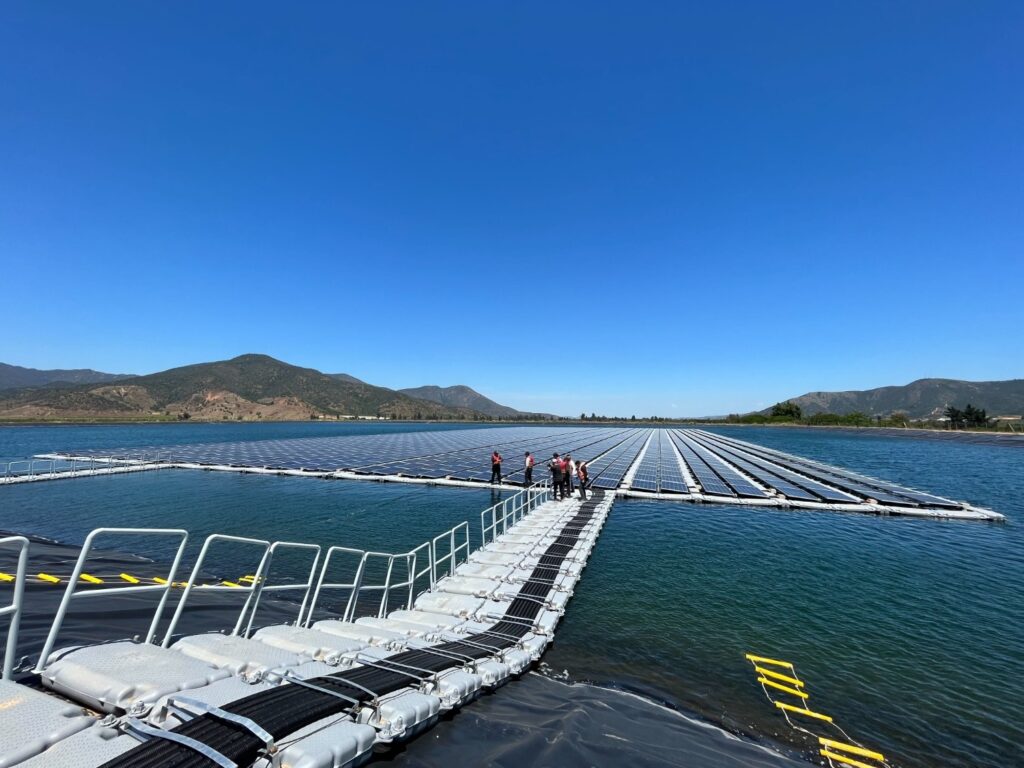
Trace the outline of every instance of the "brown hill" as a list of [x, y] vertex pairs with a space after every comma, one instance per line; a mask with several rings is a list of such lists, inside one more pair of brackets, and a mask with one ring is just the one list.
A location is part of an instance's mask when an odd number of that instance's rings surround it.
[[947, 405], [962, 408], [969, 404], [986, 409], [990, 416], [1024, 413], [1024, 379], [1001, 381], [975, 382], [946, 379], [921, 379], [902, 386], [891, 386], [861, 391], [811, 392], [791, 399], [805, 415], [824, 413], [847, 414], [857, 412], [869, 415], [888, 415], [895, 412], [907, 413], [911, 418], [925, 418], [931, 416], [941, 416]]
[[21, 389], [0, 394], [0, 419], [40, 419], [137, 418], [164, 416], [222, 420], [291, 419], [324, 418], [343, 416], [374, 416], [396, 418], [452, 419], [478, 419], [486, 416], [472, 409], [446, 406], [354, 380], [341, 380], [312, 369], [293, 366], [265, 355], [248, 354], [225, 361], [179, 367], [151, 375], [132, 377], [110, 383]]

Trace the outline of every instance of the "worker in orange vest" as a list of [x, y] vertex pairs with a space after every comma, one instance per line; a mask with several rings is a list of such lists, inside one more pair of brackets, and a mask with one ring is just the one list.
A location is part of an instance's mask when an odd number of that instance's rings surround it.
[[534, 458], [531, 453], [527, 451], [525, 454], [524, 467], [524, 484], [527, 488], [533, 484], [533, 468], [535, 463]]
[[490, 483], [493, 484], [501, 484], [501, 468], [502, 458], [500, 454], [497, 450], [494, 450], [491, 457], [491, 463], [492, 469]]
[[586, 489], [589, 473], [587, 467], [586, 462], [581, 460], [577, 465], [577, 478], [579, 482], [579, 488], [581, 499], [585, 502], [587, 498]]
[[556, 500], [559, 498], [562, 488], [562, 471], [563, 464], [557, 451], [549, 463], [549, 468], [551, 472], [551, 493], [552, 499]]

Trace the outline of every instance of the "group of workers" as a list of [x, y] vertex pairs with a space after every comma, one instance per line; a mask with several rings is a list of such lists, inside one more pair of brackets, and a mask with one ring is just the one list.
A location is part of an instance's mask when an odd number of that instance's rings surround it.
[[[569, 453], [562, 457], [556, 452], [548, 463], [548, 468], [551, 474], [552, 490], [553, 498], [558, 499], [570, 498], [578, 487], [582, 499], [586, 500], [586, 488], [590, 477], [586, 461], [575, 462]], [[491, 461], [492, 470], [490, 484], [501, 484], [502, 478], [501, 465], [504, 457], [496, 450], [492, 452]], [[535, 464], [535, 459], [531, 452], [526, 452], [524, 462], [524, 486], [528, 487], [533, 484], [533, 471]]]

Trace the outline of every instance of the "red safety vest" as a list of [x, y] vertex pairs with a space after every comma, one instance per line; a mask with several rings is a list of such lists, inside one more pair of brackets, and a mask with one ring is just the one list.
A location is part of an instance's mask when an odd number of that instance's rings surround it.
[[526, 458], [526, 466], [531, 468], [535, 465], [534, 457], [531, 455]]
[[501, 456], [496, 451], [492, 456], [492, 464], [500, 464], [502, 460]]

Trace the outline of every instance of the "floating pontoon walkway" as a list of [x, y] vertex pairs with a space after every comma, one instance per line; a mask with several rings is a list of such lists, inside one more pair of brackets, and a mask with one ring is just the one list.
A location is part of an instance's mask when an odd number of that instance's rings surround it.
[[[510, 497], [481, 515], [481, 546], [473, 551], [466, 522], [409, 552], [397, 555], [291, 542], [271, 542], [216, 535], [206, 539], [187, 582], [175, 582], [189, 536], [182, 530], [99, 529], [88, 536], [34, 672], [44, 691], [10, 678], [26, 569], [27, 541], [19, 536], [0, 541], [0, 545], [21, 549], [13, 604], [0, 613], [14, 613], [0, 689], [0, 766], [29, 768], [201, 768], [260, 765], [287, 768], [337, 768], [362, 764], [388, 745], [410, 739], [450, 712], [525, 672], [550, 643], [615, 497], [598, 490], [588, 499], [551, 500], [547, 488], [535, 486]], [[66, 611], [79, 601], [127, 594], [151, 597], [158, 603], [144, 641], [120, 641], [55, 649]], [[98, 577], [84, 578], [95, 543], [128, 536], [163, 537], [174, 560], [169, 570], [149, 583], [111, 584]], [[213, 591], [232, 593], [245, 601], [231, 634], [174, 634], [191, 597]], [[257, 567], [243, 583], [201, 584], [204, 562], [225, 542], [250, 547]], [[293, 623], [253, 627], [261, 596], [282, 590], [297, 592], [298, 617]], [[309, 558], [294, 574], [282, 574], [273, 556], [286, 549]], [[160, 643], [156, 631], [173, 596], [178, 602]], [[341, 563], [352, 563], [339, 580]]]
[[992, 511], [731, 438], [721, 433], [695, 429], [510, 427], [201, 444], [140, 448], [110, 456], [98, 452], [52, 453], [0, 469], [0, 483], [166, 468], [183, 468], [329, 478], [478, 486], [490, 480], [489, 453], [496, 448], [505, 457], [503, 483], [523, 484], [523, 454], [530, 450], [536, 458], [535, 479], [547, 473], [544, 464], [554, 451], [588, 461], [592, 487], [631, 496], [693, 502], [750, 505], [1001, 521], [1002, 515]]

